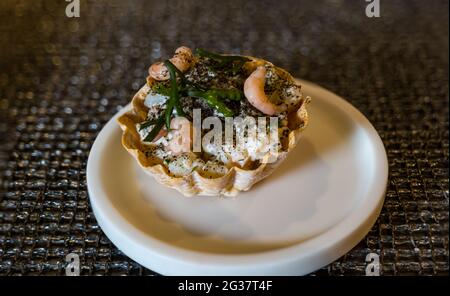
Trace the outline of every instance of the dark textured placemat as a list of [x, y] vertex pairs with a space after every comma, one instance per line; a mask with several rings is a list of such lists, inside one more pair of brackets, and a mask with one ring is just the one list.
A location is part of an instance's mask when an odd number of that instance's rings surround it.
[[179, 44], [226, 52], [247, 53], [270, 60], [300, 77], [320, 84], [346, 98], [368, 117], [381, 135], [388, 152], [390, 176], [385, 205], [377, 222], [366, 238], [345, 256], [314, 274], [321, 275], [364, 274], [366, 255], [373, 252], [380, 255], [381, 275], [419, 274], [424, 275], [448, 274], [448, 147], [448, 1], [381, 1], [381, 18], [367, 18], [365, 14], [366, 1], [244, 1], [103, 1], [81, 0], [81, 18], [66, 18], [64, 1], [24, 1], [2, 0], [0, 4], [0, 176], [0, 275], [65, 274], [65, 256], [72, 251], [80, 255], [82, 274], [153, 274], [117, 250], [100, 230], [91, 211], [86, 190], [85, 168], [90, 147], [103, 125], [120, 107], [125, 105], [145, 79], [147, 67], [153, 60], [169, 56]]

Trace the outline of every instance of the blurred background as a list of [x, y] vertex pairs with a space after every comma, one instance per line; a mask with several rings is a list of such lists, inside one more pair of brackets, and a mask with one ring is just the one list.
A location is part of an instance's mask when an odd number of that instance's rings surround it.
[[98, 226], [91, 211], [86, 190], [85, 167], [90, 148], [97, 134], [108, 119], [127, 103], [145, 80], [148, 66], [156, 60], [170, 57], [178, 45], [207, 48], [214, 51], [248, 54], [270, 60], [298, 77], [315, 82], [344, 97], [369, 118], [383, 139], [389, 157], [390, 177], [384, 208], [372, 231], [351, 252], [314, 274], [319, 275], [365, 275], [366, 255], [371, 252], [380, 254], [381, 275], [448, 275], [448, 142], [448, 79], [449, 35], [448, 0], [380, 0], [380, 17], [366, 17], [366, 6], [370, 3], [362, 0], [292, 1], [160, 1], [80, 0], [80, 17], [67, 18], [66, 7], [69, 3], [63, 0], [1, 0], [0, 8], [0, 275], [65, 275], [65, 256], [72, 252], [80, 254], [81, 274], [154, 274], [124, 255], [111, 244]]

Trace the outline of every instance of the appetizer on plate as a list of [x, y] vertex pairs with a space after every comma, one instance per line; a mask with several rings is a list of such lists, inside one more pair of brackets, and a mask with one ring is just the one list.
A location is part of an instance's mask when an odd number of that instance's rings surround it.
[[238, 192], [248, 190], [257, 182], [268, 176], [286, 157], [289, 152], [296, 146], [302, 130], [307, 126], [308, 118], [306, 106], [310, 99], [301, 95], [301, 87], [289, 73], [267, 61], [255, 57], [212, 53], [202, 49], [196, 49], [194, 53], [190, 48], [184, 46], [177, 48], [173, 57], [163, 62], [156, 62], [150, 66], [146, 84], [138, 91], [132, 100], [132, 109], [117, 119], [123, 131], [122, 144], [146, 172], [152, 176], [160, 183], [177, 190], [186, 196], [201, 195], [218, 195], [235, 196]]

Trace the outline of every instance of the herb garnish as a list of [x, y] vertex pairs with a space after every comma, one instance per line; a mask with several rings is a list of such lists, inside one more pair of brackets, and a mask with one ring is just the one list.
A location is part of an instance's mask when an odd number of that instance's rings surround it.
[[[165, 117], [166, 125], [167, 129], [170, 130], [170, 123], [174, 106], [179, 116], [185, 116], [184, 112], [181, 107], [179, 100], [179, 94], [177, 81], [176, 76], [179, 71], [169, 60], [165, 60], [164, 64], [167, 68], [169, 72], [170, 78], [170, 96], [167, 105], [165, 113]], [[184, 78], [182, 75], [181, 77], [182, 81]]]
[[140, 131], [148, 127], [156, 124], [158, 120], [157, 119], [155, 120], [149, 120], [142, 123], [140, 123], [139, 127], [139, 131]]
[[159, 82], [161, 83], [158, 83], [153, 86], [152, 85], [152, 90], [157, 93], [162, 95], [165, 96], [169, 97], [170, 95], [170, 87], [168, 87], [165, 83]]
[[[167, 68], [170, 76], [169, 83], [158, 83], [152, 89], [157, 93], [169, 97], [166, 103], [166, 107], [164, 113], [158, 119], [146, 121], [140, 124], [139, 131], [146, 128], [153, 126], [149, 134], [145, 137], [144, 141], [150, 142], [154, 139], [165, 124], [168, 131], [170, 130], [170, 125], [174, 108], [178, 116], [186, 116], [180, 103], [180, 96], [187, 96], [201, 98], [205, 100], [208, 104], [226, 117], [231, 117], [235, 113], [221, 100], [226, 99], [236, 101], [243, 99], [243, 92], [237, 89], [208, 89], [193, 82], [188, 81], [180, 70], [168, 60], [163, 63]], [[217, 63], [215, 67], [227, 67], [231, 66], [233, 72], [240, 70], [245, 62], [250, 61], [250, 59], [241, 56], [225, 55], [216, 54], [202, 49], [196, 49], [198, 55], [212, 59]], [[180, 83], [176, 80], [178, 75]]]
[[[157, 135], [163, 126], [164, 124], [164, 116], [160, 116], [155, 122], [154, 120], [154, 126], [152, 130], [150, 132], [144, 139], [143, 141], [146, 142], [151, 142]], [[149, 121], [145, 123], [144, 124], [151, 122]], [[148, 124], [149, 126], [153, 124]], [[142, 124], [141, 127], [142, 129]]]
[[223, 55], [211, 52], [201, 48], [197, 48], [195, 51], [200, 57], [204, 57], [209, 58], [217, 62], [217, 64], [214, 68], [218, 69], [227, 67], [231, 66], [231, 71], [233, 75], [237, 74], [244, 64], [245, 63], [250, 61], [252, 60], [248, 58], [243, 56], [235, 55]]
[[243, 56], [235, 55], [223, 55], [211, 52], [201, 48], [198, 48], [194, 51], [201, 57], [206, 57], [222, 63], [229, 63], [235, 61], [243, 61], [245, 62], [252, 61], [248, 58]]
[[203, 98], [208, 104], [226, 117], [230, 117], [234, 115], [234, 112], [226, 106], [224, 102], [219, 99], [219, 92], [216, 90], [210, 90], [206, 91], [194, 90], [192, 89], [187, 91], [189, 96]]

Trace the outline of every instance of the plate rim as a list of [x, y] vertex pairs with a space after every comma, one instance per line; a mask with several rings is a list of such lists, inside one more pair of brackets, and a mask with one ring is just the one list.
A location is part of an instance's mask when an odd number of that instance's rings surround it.
[[[306, 274], [332, 262], [352, 249], [370, 231], [381, 211], [385, 196], [388, 180], [388, 161], [386, 151], [380, 136], [367, 118], [357, 109], [347, 101], [338, 95], [315, 83], [303, 80], [299, 80], [301, 84], [313, 88], [318, 92], [322, 93], [321, 97], [328, 103], [339, 109], [347, 115], [368, 134], [375, 158], [374, 176], [361, 211], [361, 205], [357, 205], [349, 214], [335, 225], [322, 233], [303, 242], [273, 250], [262, 251], [257, 253], [235, 254], [217, 254], [185, 249], [159, 240], [147, 235], [129, 222], [108, 200], [106, 192], [99, 186], [100, 182], [98, 171], [100, 161], [99, 157], [95, 158], [101, 151], [99, 147], [118, 126], [115, 119], [126, 111], [127, 106], [115, 114], [105, 125], [97, 136], [91, 148], [88, 159], [86, 173], [87, 187], [90, 203], [96, 219], [102, 230], [111, 241], [130, 258], [158, 273], [170, 275], [197, 275], [212, 274], [231, 275], [244, 274], [278, 275], [282, 274], [291, 275]], [[119, 233], [124, 234], [130, 241], [121, 240]], [[127, 249], [135, 250], [131, 252], [123, 251]], [[145, 256], [136, 253], [146, 252]]]

